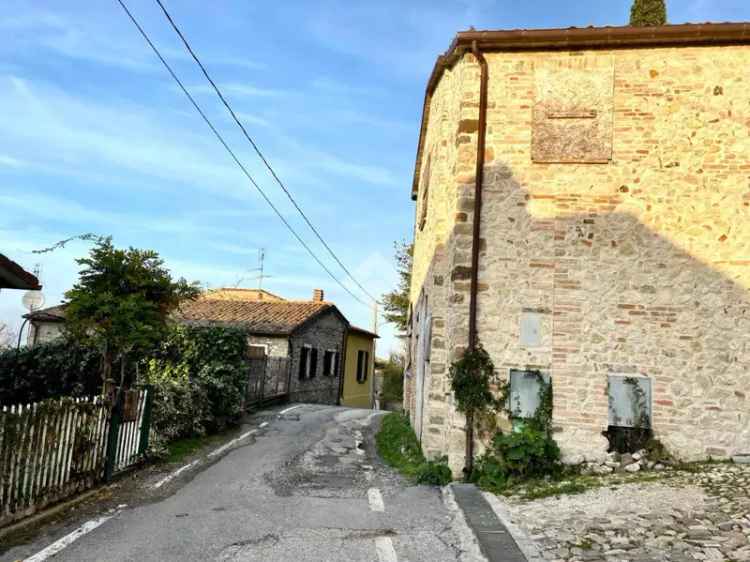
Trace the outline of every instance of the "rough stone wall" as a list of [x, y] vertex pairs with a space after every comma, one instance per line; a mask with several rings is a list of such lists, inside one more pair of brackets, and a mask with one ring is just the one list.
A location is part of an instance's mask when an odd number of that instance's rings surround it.
[[[750, 63], [750, 47], [736, 46], [556, 52], [486, 53], [490, 72], [487, 143], [479, 277], [478, 334], [504, 378], [511, 368], [537, 368], [549, 373], [553, 380], [555, 436], [569, 461], [600, 458], [608, 445], [600, 433], [607, 427], [607, 374], [634, 374], [652, 378], [654, 432], [673, 452], [687, 459], [719, 457], [750, 449], [750, 416], [746, 395], [750, 377], [750, 89], [743, 69]], [[532, 160], [533, 110], [538, 87], [536, 69], [559, 68], [559, 80], [572, 79], [566, 68], [604, 68], [611, 63], [614, 76], [612, 95], [612, 160], [604, 163], [540, 163]], [[453, 136], [443, 140], [458, 147], [454, 174], [438, 187], [432, 179], [430, 197], [439, 191], [458, 200], [454, 225], [448, 237], [441, 230], [445, 258], [448, 262], [444, 347], [453, 356], [466, 345], [473, 168], [477, 135], [464, 120], [477, 118], [478, 66], [469, 54], [458, 64], [463, 80], [451, 88], [463, 90], [461, 115], [452, 122]], [[443, 433], [431, 445], [448, 455], [454, 468], [463, 464], [463, 423], [446, 398], [444, 408], [425, 408], [425, 420], [438, 411]], [[539, 343], [531, 347], [520, 345], [521, 315], [534, 314], [539, 320]], [[429, 263], [428, 245], [420, 245], [418, 234], [414, 263]], [[428, 284], [424, 275], [412, 288], [412, 297]], [[435, 97], [454, 98], [440, 82]], [[448, 129], [441, 120], [436, 128]]]
[[[411, 293], [414, 320], [419, 302], [426, 304], [421, 312], [431, 314], [431, 352], [426, 366], [423, 394], [423, 412], [420, 437], [425, 454], [431, 459], [444, 454], [452, 422], [452, 397], [447, 377], [449, 361], [448, 337], [450, 328], [458, 324], [450, 319], [461, 307], [461, 303], [451, 302], [448, 290], [451, 283], [450, 272], [450, 247], [455, 229], [461, 230], [466, 228], [455, 224], [466, 220], [466, 210], [455, 187], [457, 180], [465, 183], [471, 156], [463, 144], [456, 142], [456, 127], [464, 115], [477, 105], [470, 92], [465, 92], [462, 86], [467, 72], [472, 75], [476, 72], [470, 62], [460, 60], [453, 68], [445, 73], [432, 98], [429, 124], [424, 141], [425, 153], [429, 153], [430, 173], [426, 174], [427, 157], [423, 158], [422, 178], [429, 175], [429, 197], [425, 224], [423, 230], [415, 223], [415, 246]], [[416, 327], [413, 325], [410, 345], [411, 375], [405, 382], [404, 408], [409, 412], [413, 426], [417, 425], [415, 420], [416, 402], [419, 398], [416, 394]], [[420, 216], [423, 203], [422, 190], [426, 187], [423, 180], [417, 202], [416, 217]]]
[[[343, 361], [340, 361], [336, 374], [332, 376], [323, 374], [323, 363], [324, 351], [328, 349], [337, 350], [342, 358], [342, 349], [343, 339], [346, 327], [342, 319], [332, 312], [327, 312], [290, 337], [291, 363], [290, 400], [297, 402], [331, 404], [338, 404]], [[299, 380], [299, 372], [300, 350], [305, 343], [318, 350], [316, 377], [310, 379]]]
[[267, 346], [267, 355], [271, 357], [287, 357], [289, 353], [289, 339], [286, 337], [279, 337], [259, 336], [253, 335], [248, 337], [248, 344], [251, 345]]

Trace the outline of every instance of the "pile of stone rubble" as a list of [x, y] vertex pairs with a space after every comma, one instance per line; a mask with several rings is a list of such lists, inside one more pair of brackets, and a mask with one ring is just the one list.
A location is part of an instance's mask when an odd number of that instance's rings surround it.
[[[750, 466], [729, 464], [708, 464], [689, 472], [671, 470], [663, 472], [664, 478], [640, 482], [634, 475], [625, 479], [632, 483], [615, 484], [594, 488], [582, 494], [525, 501], [518, 498], [504, 499], [514, 523], [536, 542], [545, 560], [559, 562], [691, 562], [696, 560], [750, 562]], [[633, 458], [631, 463], [623, 465], [620, 458], [621, 469], [644, 460]]]
[[665, 459], [653, 458], [649, 458], [647, 451], [644, 449], [631, 454], [629, 453], [622, 454], [614, 452], [608, 454], [606, 460], [602, 462], [584, 462], [580, 464], [581, 473], [585, 475], [604, 475], [616, 472], [625, 472], [634, 473], [643, 470], [655, 470], [660, 471], [665, 469], [668, 465], [669, 461]]

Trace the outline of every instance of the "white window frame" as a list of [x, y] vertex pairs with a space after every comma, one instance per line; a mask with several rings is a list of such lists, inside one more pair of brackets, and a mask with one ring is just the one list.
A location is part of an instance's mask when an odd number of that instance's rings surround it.
[[[339, 353], [337, 349], [324, 349], [324, 359], [325, 357], [325, 353], [332, 353], [331, 363], [329, 366], [329, 372], [326, 372], [324, 368], [323, 377], [324, 376], [335, 376], [337, 372], [338, 366], [338, 359]], [[324, 366], [325, 368], [325, 358], [324, 360]]]
[[[306, 356], [305, 372], [302, 380], [310, 380], [311, 360], [312, 353], [311, 353], [313, 346], [310, 344], [301, 344], [300, 351], [305, 348], [308, 350]], [[301, 355], [300, 358], [301, 361]]]

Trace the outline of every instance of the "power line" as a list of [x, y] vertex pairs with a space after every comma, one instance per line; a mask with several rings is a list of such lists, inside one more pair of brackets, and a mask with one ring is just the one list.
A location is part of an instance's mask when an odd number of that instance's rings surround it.
[[352, 281], [373, 301], [378, 302], [352, 274], [328, 244], [298, 204], [292, 195], [263, 154], [256, 143], [249, 134], [212, 78], [167, 10], [161, 0], [155, 0], [163, 12], [166, 18], [183, 43], [185, 47], [204, 75], [231, 116], [277, 183], [282, 189], [311, 230], [333, 258]]
[[117, 0], [126, 14], [183, 92], [230, 156], [282, 222], [316, 262], [322, 267], [331, 278], [359, 303], [365, 306], [369, 306], [340, 281], [318, 257], [288, 222], [248, 171], [189, 92], [136, 19], [122, 0]]

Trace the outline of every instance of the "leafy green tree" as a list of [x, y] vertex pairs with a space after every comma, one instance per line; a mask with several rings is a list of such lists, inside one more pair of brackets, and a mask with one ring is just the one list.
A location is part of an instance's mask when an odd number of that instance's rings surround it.
[[397, 354], [392, 353], [387, 361], [382, 368], [383, 378], [382, 392], [381, 397], [383, 401], [390, 402], [401, 402], [403, 398], [404, 364], [403, 357]]
[[414, 243], [408, 243], [404, 241], [394, 243], [395, 251], [396, 266], [399, 277], [398, 287], [393, 291], [383, 295], [384, 316], [387, 321], [395, 324], [400, 331], [406, 332], [408, 323], [409, 305]]
[[200, 292], [198, 286], [181, 279], [175, 282], [155, 251], [130, 248], [126, 250], [114, 248], [110, 238], [103, 238], [91, 249], [88, 257], [76, 260], [82, 268], [79, 273], [79, 280], [66, 294], [66, 330], [73, 340], [96, 349], [101, 354], [101, 375], [104, 382], [112, 380], [113, 364], [120, 363], [120, 387], [124, 384], [127, 363], [141, 359], [148, 352], [154, 349], [167, 332], [168, 317], [183, 300], [196, 298]]
[[667, 18], [665, 0], [634, 0], [633, 4], [631, 8], [630, 21], [630, 26], [657, 26], [667, 24]]

